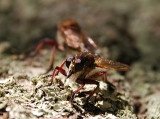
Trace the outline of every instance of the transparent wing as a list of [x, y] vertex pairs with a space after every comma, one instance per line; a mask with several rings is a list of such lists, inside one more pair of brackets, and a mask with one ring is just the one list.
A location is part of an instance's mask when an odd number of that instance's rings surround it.
[[112, 69], [122, 71], [129, 71], [130, 69], [131, 68], [127, 65], [119, 62], [117, 62], [103, 58], [99, 57], [96, 57], [95, 59], [95, 63], [97, 66], [98, 67], [109, 69]]
[[94, 53], [97, 48], [96, 44], [95, 43], [91, 37], [90, 37], [82, 31], [84, 37], [83, 40], [84, 43], [86, 48], [93, 53]]

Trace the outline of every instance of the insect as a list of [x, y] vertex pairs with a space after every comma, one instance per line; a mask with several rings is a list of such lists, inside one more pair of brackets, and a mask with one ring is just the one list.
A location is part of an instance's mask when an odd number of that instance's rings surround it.
[[65, 51], [65, 48], [66, 46], [74, 50], [79, 51], [88, 51], [93, 52], [95, 51], [97, 47], [93, 40], [84, 32], [82, 30], [78, 24], [75, 20], [74, 20], [71, 19], [60, 22], [57, 26], [57, 34], [56, 39], [58, 40], [48, 39], [41, 40], [37, 46], [36, 50], [35, 51], [32, 56], [34, 56], [38, 54], [44, 45], [45, 43], [45, 45], [53, 47], [52, 54], [50, 62], [50, 66], [46, 73], [50, 71], [53, 67], [54, 60], [56, 49], [60, 50], [61, 51]]
[[[79, 53], [73, 57], [74, 56], [69, 57], [64, 61], [60, 67], [57, 66], [53, 71], [51, 82], [51, 84], [52, 84], [54, 80], [54, 76], [57, 75], [58, 75], [59, 71], [61, 73], [68, 78], [70, 79], [68, 80], [72, 80], [76, 82], [81, 85], [76, 91], [74, 91], [71, 97], [70, 101], [72, 102], [74, 98], [74, 95], [80, 91], [85, 85], [86, 84], [94, 84], [98, 86], [90, 93], [91, 94], [87, 97], [87, 101], [92, 97], [94, 93], [98, 90], [99, 86], [99, 82], [94, 79], [98, 78], [100, 76], [105, 75], [105, 80], [107, 83], [107, 76], [106, 69], [112, 69], [122, 71], [129, 71], [130, 69], [130, 67], [128, 65], [117, 62], [110, 60], [104, 58], [90, 52], [81, 52]], [[69, 71], [66, 71], [62, 68], [64, 65], [65, 63], [68, 70]]]

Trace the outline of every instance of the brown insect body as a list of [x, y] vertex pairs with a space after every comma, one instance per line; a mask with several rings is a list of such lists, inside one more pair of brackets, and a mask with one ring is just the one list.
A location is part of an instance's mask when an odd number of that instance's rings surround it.
[[[99, 87], [99, 81], [98, 83], [95, 79], [100, 76], [105, 75], [105, 81], [107, 81], [107, 78], [106, 69], [112, 69], [122, 71], [126, 71], [130, 70], [129, 66], [128, 65], [117, 62], [103, 58], [95, 54], [93, 54], [89, 52], [80, 52], [74, 57], [70, 57], [66, 59], [67, 60], [62, 63], [64, 64], [60, 66], [62, 67], [57, 67], [54, 69], [51, 84], [53, 81], [53, 79], [56, 74], [57, 76], [59, 72], [60, 72], [68, 78], [70, 78], [80, 84], [81, 84], [81, 87], [75, 91], [74, 92], [72, 96], [71, 101], [73, 100], [74, 96], [79, 90], [83, 88], [85, 84], [96, 84], [97, 86], [94, 90], [89, 96], [87, 99], [88, 100], [90, 99], [97, 90]], [[68, 68], [68, 72], [67, 72], [63, 69], [62, 68], [65, 63], [66, 63], [66, 67]], [[55, 71], [58, 70], [57, 72]]]
[[61, 50], [64, 50], [64, 44], [65, 44], [71, 48], [76, 50], [81, 51], [90, 50], [88, 51], [93, 52], [95, 51], [97, 46], [96, 45], [92, 39], [83, 32], [78, 24], [75, 20], [68, 20], [64, 21], [58, 24], [58, 26], [57, 39]]
[[77, 51], [89, 51], [93, 53], [94, 53], [97, 47], [93, 40], [86, 34], [83, 32], [77, 22], [74, 20], [69, 19], [59, 23], [57, 26], [57, 40], [49, 39], [48, 38], [40, 41], [33, 55], [34, 56], [38, 54], [42, 48], [44, 44], [48, 45], [53, 47], [52, 55], [50, 63], [50, 67], [47, 72], [51, 70], [53, 66], [54, 60], [56, 49], [61, 50], [59, 51], [63, 51], [65, 50], [65, 46], [69, 46], [68, 47]]

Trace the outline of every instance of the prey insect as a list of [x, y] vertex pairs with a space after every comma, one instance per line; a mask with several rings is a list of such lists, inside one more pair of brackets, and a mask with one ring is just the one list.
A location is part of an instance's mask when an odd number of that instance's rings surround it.
[[[51, 82], [51, 84], [53, 83], [54, 79], [55, 76], [59, 74], [59, 72], [61, 73], [68, 78], [70, 78], [67, 80], [72, 80], [80, 84], [81, 86], [75, 91], [73, 93], [70, 100], [72, 102], [76, 93], [78, 93], [85, 85], [86, 84], [94, 84], [98, 86], [90, 93], [91, 94], [87, 97], [87, 101], [89, 100], [98, 89], [99, 87], [99, 82], [95, 79], [103, 75], [105, 75], [105, 80], [107, 83], [107, 76], [106, 69], [110, 69], [122, 71], [129, 71], [130, 69], [128, 65], [117, 62], [103, 58], [95, 54], [89, 53], [91, 52], [81, 52], [79, 53], [73, 57], [72, 56], [67, 58], [61, 65], [59, 68], [57, 65], [53, 71]], [[65, 64], [68, 69], [68, 71], [66, 71], [62, 68]]]
[[84, 32], [82, 30], [76, 21], [74, 20], [69, 19], [61, 22], [57, 25], [57, 33], [56, 40], [51, 39], [47, 39], [41, 40], [37, 46], [36, 50], [35, 51], [32, 55], [33, 56], [37, 55], [40, 51], [44, 45], [45, 43], [45, 45], [53, 47], [52, 52], [52, 54], [50, 62], [50, 66], [46, 73], [50, 71], [53, 67], [55, 54], [56, 50], [57, 49], [61, 51], [65, 51], [65, 46], [66, 46], [74, 50], [79, 51], [88, 51], [93, 52], [95, 51], [97, 46], [96, 45], [92, 39]]

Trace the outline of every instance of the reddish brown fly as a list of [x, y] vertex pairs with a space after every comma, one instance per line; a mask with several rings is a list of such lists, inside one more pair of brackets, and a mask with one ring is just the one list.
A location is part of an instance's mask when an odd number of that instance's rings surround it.
[[76, 21], [74, 20], [69, 19], [62, 22], [57, 25], [57, 36], [56, 40], [50, 39], [45, 39], [40, 41], [35, 51], [32, 55], [33, 56], [37, 55], [39, 53], [43, 46], [45, 43], [45, 45], [53, 47], [51, 60], [50, 63], [50, 67], [47, 72], [51, 70], [53, 66], [54, 60], [56, 49], [61, 50], [59, 51], [63, 51], [65, 50], [65, 46], [69, 46], [68, 47], [77, 51], [89, 51], [93, 53], [96, 49], [97, 46], [96, 45], [92, 39], [84, 32], [82, 30]]
[[[52, 84], [54, 80], [54, 76], [59, 74], [58, 73], [60, 72], [65, 76], [71, 80], [73, 80], [78, 83], [81, 84], [80, 88], [79, 88], [75, 91], [74, 92], [71, 98], [71, 103], [73, 99], [75, 94], [79, 92], [84, 86], [86, 84], [94, 84], [98, 86], [90, 93], [90, 94], [87, 98], [88, 101], [98, 89], [99, 87], [99, 82], [94, 79], [98, 78], [100, 76], [105, 75], [105, 80], [107, 83], [107, 76], [106, 69], [112, 69], [120, 71], [129, 71], [130, 69], [128, 65], [117, 62], [103, 58], [95, 54], [93, 54], [89, 52], [80, 52], [80, 53], [73, 57], [69, 57], [64, 61], [60, 67], [56, 66], [53, 72], [51, 83]], [[62, 68], [64, 65], [65, 63], [68, 70], [67, 72]], [[72, 79], [73, 78], [75, 79]]]

